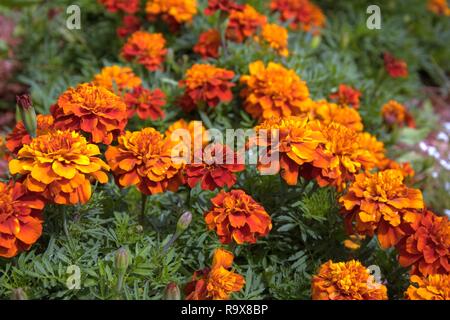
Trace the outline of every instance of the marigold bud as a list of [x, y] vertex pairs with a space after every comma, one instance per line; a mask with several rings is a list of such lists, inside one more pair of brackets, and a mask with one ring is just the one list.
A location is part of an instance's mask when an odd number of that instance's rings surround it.
[[190, 224], [192, 220], [192, 213], [189, 211], [185, 211], [181, 216], [178, 221], [177, 226], [176, 232], [179, 234], [180, 234], [186, 230]]
[[21, 288], [15, 288], [17, 289], [13, 289], [11, 293], [11, 300], [28, 300], [28, 297], [24, 290]]
[[120, 273], [124, 273], [128, 267], [129, 263], [129, 256], [128, 252], [125, 248], [121, 247], [123, 248], [118, 249], [116, 253], [115, 260], [115, 264], [116, 270]]
[[16, 96], [16, 101], [20, 115], [22, 121], [27, 131], [31, 137], [36, 137], [37, 123], [36, 114], [34, 109], [29, 95], [26, 94]]
[[171, 282], [166, 286], [164, 294], [164, 299], [167, 300], [181, 300], [181, 295], [180, 290], [178, 286], [175, 282]]

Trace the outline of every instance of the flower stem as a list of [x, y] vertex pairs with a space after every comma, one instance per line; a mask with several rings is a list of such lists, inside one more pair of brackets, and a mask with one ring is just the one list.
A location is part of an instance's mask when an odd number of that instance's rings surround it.
[[140, 220], [141, 224], [143, 224], [145, 220], [145, 213], [147, 200], [148, 196], [146, 194], [142, 194], [141, 201], [141, 209]]

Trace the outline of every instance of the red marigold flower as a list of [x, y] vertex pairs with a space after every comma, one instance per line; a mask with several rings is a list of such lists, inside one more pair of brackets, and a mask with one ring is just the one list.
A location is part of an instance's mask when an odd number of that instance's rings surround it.
[[308, 32], [315, 34], [319, 33], [321, 28], [323, 28], [325, 24], [325, 17], [321, 9], [308, 0], [272, 0], [270, 4], [271, 11], [276, 11], [280, 13], [280, 19], [285, 22], [290, 22], [290, 27], [295, 30], [301, 29]]
[[174, 31], [178, 30], [181, 24], [187, 23], [191, 22], [194, 16], [197, 12], [197, 4], [196, 0], [148, 0], [146, 4], [146, 8], [147, 18], [151, 21], [155, 21], [159, 16], [165, 22], [169, 25], [170, 29]]
[[117, 183], [121, 187], [127, 187], [135, 185], [141, 192], [147, 195], [161, 193], [167, 190], [176, 191], [183, 182], [181, 172], [182, 164], [176, 163], [172, 160], [172, 148], [177, 143], [166, 138], [160, 133], [152, 128], [145, 128], [139, 131], [131, 132], [128, 131], [123, 135], [118, 138], [118, 146], [109, 146], [105, 154], [108, 163], [111, 167]]
[[272, 223], [271, 218], [262, 206], [242, 190], [233, 190], [226, 192], [222, 190], [218, 195], [211, 199], [212, 207], [210, 211], [205, 214], [205, 221], [210, 230], [215, 230], [221, 243], [229, 243], [234, 241], [238, 244], [249, 243], [255, 243], [257, 238], [266, 236], [272, 228]]
[[325, 100], [321, 100], [319, 101], [315, 101], [310, 104], [311, 106], [310, 115], [314, 118], [319, 120], [326, 125], [327, 125], [333, 122], [338, 123], [346, 127], [354, 130], [359, 132], [363, 130], [363, 126], [362, 119], [358, 111], [354, 109], [347, 106], [339, 106], [336, 104], [328, 102]]
[[407, 63], [403, 60], [394, 57], [392, 54], [385, 52], [383, 57], [384, 59], [384, 64], [385, 68], [389, 75], [393, 78], [406, 77], [408, 76], [408, 72]]
[[198, 164], [194, 162], [186, 166], [187, 184], [193, 189], [200, 180], [202, 190], [214, 190], [226, 186], [230, 189], [236, 182], [236, 177], [234, 173], [245, 170], [245, 165], [238, 163], [237, 155], [230, 147], [225, 145], [216, 144], [208, 146], [204, 151], [200, 150], [199, 154], [194, 155], [194, 159], [202, 159], [202, 162]]
[[123, 17], [121, 26], [118, 27], [116, 32], [119, 37], [124, 38], [139, 30], [141, 26], [141, 22], [140, 18], [134, 15], [128, 15]]
[[312, 300], [388, 300], [386, 286], [376, 282], [373, 276], [371, 276], [369, 270], [362, 265], [359, 261], [353, 260], [346, 262], [342, 262], [334, 263], [331, 259], [321, 266], [318, 272], [312, 279]]
[[102, 86], [118, 94], [128, 90], [131, 90], [141, 85], [142, 81], [139, 77], [135, 75], [132, 69], [128, 67], [123, 67], [115, 65], [102, 68], [101, 72], [94, 76], [93, 83], [98, 86]]
[[219, 58], [219, 49], [221, 45], [221, 40], [219, 31], [215, 29], [211, 29], [206, 31], [201, 34], [197, 43], [193, 48], [194, 52], [202, 56], [202, 58]]
[[139, 10], [140, 0], [99, 0], [100, 3], [104, 5], [109, 12], [114, 13], [119, 12], [117, 11], [122, 11], [129, 14], [134, 14]]
[[347, 193], [338, 200], [343, 206], [342, 213], [344, 217], [347, 229], [349, 233], [372, 236], [376, 233], [380, 243], [383, 248], [388, 248], [397, 244], [407, 233], [410, 227], [416, 220], [418, 216], [416, 209], [422, 209], [424, 205], [421, 191], [417, 189], [413, 189], [409, 188], [403, 184], [403, 177], [402, 173], [396, 170], [386, 170], [372, 174], [367, 172], [356, 175], [355, 180], [350, 186]]
[[151, 90], [150, 90], [141, 86], [135, 88], [131, 93], [125, 93], [124, 100], [128, 108], [128, 117], [130, 118], [136, 113], [141, 120], [150, 119], [154, 121], [161, 118], [165, 118], [165, 112], [161, 109], [166, 103], [166, 97], [163, 91], [159, 89]]
[[416, 222], [412, 226], [413, 230], [411, 234], [401, 240], [397, 246], [399, 262], [403, 267], [412, 267], [411, 274], [427, 276], [433, 274], [450, 274], [450, 222], [446, 216], [438, 216], [428, 210], [424, 210], [423, 215], [420, 215]]
[[[25, 127], [22, 121], [19, 121], [11, 133], [7, 135], [6, 140], [6, 146], [12, 154], [17, 155], [18, 151], [26, 144], [30, 143], [32, 139]], [[54, 120], [51, 115], [38, 115], [37, 118], [37, 132], [36, 132], [38, 136], [49, 132], [53, 128]]]
[[231, 40], [235, 42], [241, 43], [246, 39], [254, 35], [258, 29], [267, 23], [267, 18], [263, 15], [257, 12], [256, 9], [251, 6], [246, 4], [243, 10], [232, 10], [229, 17], [228, 25], [226, 31], [226, 37]]
[[[324, 137], [320, 131], [312, 128], [307, 117], [302, 118], [292, 116], [284, 118], [276, 118], [265, 121], [255, 128], [258, 135], [256, 142], [260, 148], [268, 147], [267, 153], [270, 158], [273, 153], [279, 153], [279, 163], [275, 163], [275, 167], [277, 172], [281, 169], [281, 175], [288, 185], [296, 185], [302, 165], [314, 161], [319, 144], [325, 142]], [[278, 135], [279, 143], [274, 145], [271, 135], [273, 130], [278, 130]], [[273, 165], [273, 163], [263, 164], [261, 158], [257, 168], [261, 171]], [[264, 140], [267, 140], [267, 145], [264, 144]], [[263, 137], [265, 133], [269, 137]]]
[[228, 300], [231, 293], [240, 291], [246, 283], [244, 277], [231, 271], [233, 261], [234, 257], [232, 253], [223, 249], [217, 249], [214, 253], [212, 267], [196, 271], [192, 277], [192, 281], [187, 284], [185, 290], [186, 296], [186, 300]]
[[0, 257], [10, 258], [22, 251], [27, 250], [41, 237], [43, 220], [42, 213], [45, 204], [44, 200], [39, 194], [30, 192], [19, 182], [11, 181], [7, 184], [0, 182]]
[[90, 134], [90, 140], [95, 143], [99, 143], [110, 144], [117, 135], [124, 130], [127, 123], [127, 117], [126, 106], [121, 98], [106, 88], [88, 83], [83, 83], [74, 88], [70, 88], [63, 93], [58, 99], [57, 103], [51, 107], [51, 112], [55, 120], [54, 128], [59, 129], [68, 129], [76, 131], [82, 131]]
[[382, 106], [381, 112], [384, 122], [390, 126], [397, 125], [401, 127], [405, 125], [411, 128], [415, 128], [415, 123], [414, 119], [405, 106], [394, 100], [391, 100]]
[[420, 277], [415, 275], [411, 276], [410, 282], [413, 283], [408, 288], [405, 294], [407, 300], [450, 300], [450, 274], [433, 274], [426, 277]]
[[166, 47], [165, 49], [166, 41], [161, 33], [150, 33], [143, 31], [136, 31], [130, 36], [122, 49], [122, 56], [128, 61], [136, 60], [137, 63], [141, 64], [151, 71], [161, 70], [167, 51]]
[[187, 71], [184, 80], [180, 81], [180, 87], [184, 87], [185, 91], [183, 98], [188, 108], [185, 107], [186, 111], [194, 108], [201, 103], [205, 103], [209, 107], [215, 107], [221, 102], [229, 103], [233, 97], [232, 90], [230, 89], [236, 85], [231, 81], [235, 75], [233, 71], [215, 67], [215, 66], [207, 64], [195, 64]]
[[303, 106], [309, 99], [309, 91], [307, 86], [293, 70], [286, 69], [282, 65], [270, 62], [266, 68], [261, 60], [249, 64], [249, 75], [241, 75], [240, 82], [246, 86], [241, 92], [241, 96], [244, 100], [244, 108], [254, 119], [267, 119], [285, 117], [304, 114]]
[[245, 8], [241, 5], [232, 0], [208, 0], [208, 5], [207, 7], [204, 11], [205, 15], [213, 15], [216, 11], [220, 11], [224, 12], [229, 13], [232, 11], [241, 11]]
[[41, 193], [45, 198], [54, 203], [61, 204], [84, 204], [91, 198], [91, 189], [90, 178], [105, 184], [108, 180], [107, 174], [103, 171], [108, 171], [109, 167], [98, 157], [100, 151], [97, 145], [89, 144], [83, 136], [73, 131], [62, 131], [56, 130], [35, 138], [18, 152], [17, 159], [9, 161], [9, 167], [11, 174], [18, 174], [22, 175], [24, 185], [29, 191]]
[[359, 109], [361, 92], [354, 88], [345, 84], [340, 84], [337, 91], [332, 93], [329, 97], [333, 100], [337, 102], [338, 104], [343, 105], [350, 106], [356, 109]]

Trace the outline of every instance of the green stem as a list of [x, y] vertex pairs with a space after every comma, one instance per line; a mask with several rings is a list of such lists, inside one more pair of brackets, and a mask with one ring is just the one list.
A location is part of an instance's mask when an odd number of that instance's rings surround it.
[[143, 224], [145, 220], [145, 213], [147, 200], [148, 196], [144, 194], [142, 194], [141, 201], [141, 209], [140, 220], [141, 224]]
[[121, 297], [121, 292], [123, 287], [123, 283], [125, 274], [124, 272], [121, 272], [118, 277], [118, 279], [116, 289], [116, 295], [119, 300]]

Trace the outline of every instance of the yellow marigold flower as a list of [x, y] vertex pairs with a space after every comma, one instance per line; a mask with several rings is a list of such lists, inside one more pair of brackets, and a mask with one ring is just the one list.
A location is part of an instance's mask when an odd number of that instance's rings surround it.
[[289, 54], [288, 45], [288, 33], [287, 29], [279, 25], [275, 24], [267, 24], [262, 27], [261, 35], [262, 41], [266, 43], [280, 55], [286, 58]]
[[312, 300], [387, 300], [387, 288], [382, 284], [376, 282], [373, 276], [371, 276], [369, 270], [362, 265], [359, 261], [353, 260], [346, 262], [342, 262], [334, 263], [331, 259], [321, 266], [317, 274], [312, 278]]
[[361, 134], [340, 124], [333, 122], [327, 126], [313, 121], [312, 126], [318, 126], [314, 129], [321, 131], [324, 136], [326, 142], [319, 147], [315, 155], [315, 158], [311, 165], [307, 165], [312, 167], [303, 171], [304, 178], [314, 178], [321, 187], [329, 185], [335, 186], [341, 192], [345, 187], [347, 182], [352, 181], [355, 175], [361, 170], [368, 170], [374, 168], [376, 160], [370, 152], [360, 145], [359, 140]]
[[409, 300], [450, 300], [450, 274], [433, 274], [426, 277], [412, 276], [410, 280], [412, 284], [408, 288], [406, 292], [406, 298]]
[[226, 37], [231, 40], [240, 43], [247, 39], [255, 34], [258, 29], [267, 23], [267, 18], [263, 15], [258, 12], [255, 8], [247, 4], [246, 4], [242, 10], [233, 10], [230, 12], [227, 29], [226, 30]]
[[101, 86], [97, 86], [90, 83], [83, 83], [74, 88], [70, 88], [63, 93], [58, 99], [57, 103], [51, 107], [51, 112], [54, 119], [54, 128], [62, 130], [69, 129], [75, 131], [82, 131], [90, 134], [90, 140], [95, 143], [99, 143], [110, 144], [117, 135], [124, 130], [128, 120], [126, 105], [120, 97], [109, 90]]
[[23, 184], [29, 191], [41, 193], [50, 201], [59, 204], [72, 204], [85, 203], [91, 198], [91, 187], [90, 180], [94, 179], [105, 184], [108, 180], [107, 174], [103, 171], [109, 171], [109, 166], [97, 157], [100, 153], [98, 146], [88, 143], [84, 137], [76, 132], [67, 130], [63, 131], [57, 130], [33, 139], [30, 144], [24, 146], [18, 153], [17, 159], [10, 161], [9, 166], [11, 174], [19, 174], [23, 176]]
[[145, 128], [141, 130], [133, 132], [128, 131], [123, 135], [118, 138], [118, 146], [110, 146], [107, 150], [105, 154], [108, 164], [110, 165], [117, 182], [120, 187], [127, 187], [135, 185], [143, 193], [147, 195], [159, 193], [163, 192], [167, 190], [176, 191], [182, 182], [182, 178], [181, 174], [182, 164], [172, 162], [172, 149], [177, 143], [166, 138], [160, 133], [152, 128]]
[[103, 68], [99, 74], [95, 75], [93, 82], [95, 84], [98, 86], [102, 86], [112, 91], [118, 90], [119, 93], [127, 90], [131, 90], [141, 85], [142, 81], [139, 77], [135, 75], [131, 68], [114, 65], [112, 66], [108, 66]]
[[302, 114], [302, 104], [309, 100], [309, 91], [307, 86], [293, 70], [286, 69], [282, 65], [270, 62], [266, 68], [262, 61], [257, 61], [250, 64], [249, 69], [250, 74], [241, 76], [240, 82], [246, 86], [241, 92], [241, 95], [244, 100], [244, 108], [254, 119], [265, 119], [285, 117]]
[[447, 0], [428, 0], [427, 5], [428, 10], [438, 15], [450, 16], [450, 10], [448, 6]]
[[152, 20], [159, 16], [167, 23], [173, 26], [174, 23], [178, 25], [192, 21], [193, 17], [197, 12], [197, 0], [148, 0], [146, 6], [146, 12], [149, 19]]
[[231, 270], [234, 257], [232, 253], [223, 249], [217, 249], [214, 253], [212, 267], [196, 271], [193, 276], [192, 281], [188, 283], [185, 290], [186, 292], [186, 300], [227, 300], [232, 292], [237, 292], [241, 290], [245, 283], [244, 277], [236, 273]]
[[122, 55], [125, 60], [129, 61], [136, 60], [137, 63], [141, 64], [150, 71], [154, 71], [163, 69], [162, 65], [167, 54], [166, 41], [161, 33], [150, 33], [143, 31], [136, 31], [130, 36], [122, 49]]
[[342, 212], [345, 220], [347, 229], [350, 233], [354, 233], [372, 236], [376, 234], [380, 243], [383, 248], [387, 248], [395, 245], [405, 236], [410, 225], [415, 222], [418, 217], [415, 210], [422, 209], [424, 205], [421, 190], [408, 188], [403, 182], [403, 176], [401, 172], [397, 170], [385, 170], [374, 174], [367, 172], [356, 175], [355, 180], [350, 186], [347, 193], [338, 200], [343, 206]]
[[331, 103], [325, 100], [321, 100], [313, 103], [311, 112], [312, 112], [313, 117], [321, 121], [326, 125], [330, 124], [331, 122], [335, 122], [345, 126], [356, 131], [363, 131], [363, 126], [362, 119], [359, 113], [356, 109], [350, 107], [344, 106], [340, 106], [334, 103]]

